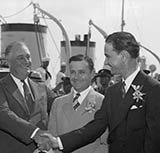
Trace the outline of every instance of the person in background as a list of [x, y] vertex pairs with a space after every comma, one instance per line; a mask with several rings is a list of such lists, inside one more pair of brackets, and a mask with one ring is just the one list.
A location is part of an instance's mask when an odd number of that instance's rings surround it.
[[58, 85], [62, 82], [62, 78], [66, 76], [65, 74], [66, 68], [66, 63], [62, 62], [61, 66], [60, 67], [60, 71], [57, 73], [56, 78], [56, 87]]
[[62, 78], [63, 82], [63, 89], [64, 95], [70, 93], [71, 91], [72, 85], [69, 77], [64, 77]]
[[6, 48], [5, 53], [5, 57], [9, 65], [10, 72], [5, 77], [0, 80], [0, 153], [32, 153], [37, 147], [40, 143], [46, 150], [49, 146], [49, 140], [40, 136], [44, 131], [42, 130], [46, 130], [48, 121], [47, 106], [47, 98], [46, 91], [44, 86], [36, 83], [28, 77], [31, 71], [31, 57], [30, 52], [27, 46], [22, 42], [16, 41], [9, 44]]
[[[94, 117], [95, 112], [99, 109], [102, 103], [104, 96], [94, 90], [91, 86], [91, 81], [93, 77], [94, 73], [93, 71], [94, 69], [94, 65], [92, 59], [83, 55], [74, 55], [76, 56], [72, 56], [69, 60], [69, 64], [70, 80], [72, 85], [72, 89], [71, 92], [66, 95], [60, 97], [55, 99], [55, 101], [52, 106], [49, 119], [48, 129], [52, 134], [56, 136], [76, 129], [79, 128], [93, 119]], [[108, 151], [106, 140], [107, 136], [107, 131], [104, 135], [99, 138], [94, 142], [86, 146], [81, 148], [76, 151], [73, 152], [75, 153], [107, 153]], [[76, 100], [74, 100], [77, 94], [81, 94], [78, 96]], [[80, 106], [75, 107], [77, 103]], [[54, 152], [62, 152], [58, 150], [57, 150]]]
[[30, 71], [29, 75], [27, 76], [35, 82], [39, 83], [43, 82], [42, 79], [42, 75], [39, 73], [41, 72], [33, 71], [34, 70]]
[[48, 68], [50, 60], [48, 57], [43, 57], [41, 62], [41, 66], [35, 70], [41, 74], [42, 80], [46, 85], [49, 89], [52, 89], [51, 81], [52, 77], [50, 71], [49, 73]]
[[97, 111], [95, 115], [93, 120], [84, 126], [80, 128], [64, 134], [60, 134], [57, 138], [50, 136], [52, 135], [45, 134], [52, 139], [52, 147], [61, 149], [63, 152], [68, 153], [73, 151], [95, 141], [97, 138], [103, 134], [107, 126], [109, 129], [109, 134], [108, 138], [109, 148], [109, 153], [159, 153], [160, 149], [160, 144], [159, 146], [160, 138], [160, 93], [159, 95], [160, 87], [160, 83], [140, 70], [139, 63], [139, 54], [140, 48], [135, 38], [131, 33], [125, 32], [115, 32], [110, 34], [106, 39], [104, 50], [104, 54], [106, 58], [106, 62], [111, 68], [111, 74], [120, 74], [122, 77], [122, 81], [108, 88], [100, 110]]
[[97, 91], [102, 94], [105, 95], [105, 93], [107, 89], [111, 84], [110, 82], [111, 80], [112, 75], [110, 71], [111, 70], [104, 69], [102, 69], [98, 71], [97, 75], [95, 75], [94, 79], [95, 79], [99, 82], [97, 87], [96, 90]]

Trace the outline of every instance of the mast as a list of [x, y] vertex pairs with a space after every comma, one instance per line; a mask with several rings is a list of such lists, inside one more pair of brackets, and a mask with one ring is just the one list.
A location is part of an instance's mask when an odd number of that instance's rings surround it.
[[91, 31], [91, 25], [89, 23], [89, 28], [87, 36], [87, 43], [86, 47], [85, 56], [87, 56], [90, 50], [90, 45]]
[[[122, 0], [122, 10], [121, 23], [121, 30], [123, 33], [125, 24], [124, 15], [124, 0]], [[160, 65], [160, 58], [151, 50], [139, 43], [139, 46], [153, 55], [157, 60]]]
[[122, 9], [121, 22], [121, 31], [124, 31], [125, 22], [124, 17], [124, 0], [122, 0]]
[[46, 15], [47, 16], [56, 23], [57, 23], [57, 24], [60, 28], [65, 39], [65, 50], [67, 58], [66, 69], [66, 74], [68, 77], [69, 73], [69, 67], [68, 69], [69, 65], [69, 60], [71, 52], [71, 46], [69, 38], [67, 33], [65, 29], [59, 20], [55, 17], [49, 13], [44, 10], [40, 8], [38, 4], [34, 4], [33, 2], [33, 5], [34, 9], [38, 9], [41, 13]]

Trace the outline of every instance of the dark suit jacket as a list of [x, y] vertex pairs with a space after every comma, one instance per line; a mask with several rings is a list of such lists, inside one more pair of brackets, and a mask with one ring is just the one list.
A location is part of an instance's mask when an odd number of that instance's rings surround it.
[[92, 121], [84, 127], [69, 133], [60, 136], [64, 147], [64, 152], [68, 153], [69, 152], [83, 146], [96, 140], [96, 138], [100, 136], [105, 130], [108, 125], [109, 131], [108, 143], [110, 144], [109, 148], [109, 152], [112, 153], [159, 153], [160, 149], [160, 144], [159, 146], [160, 140], [160, 84], [142, 72], [139, 72], [135, 79], [133, 81], [131, 86], [126, 94], [124, 99], [121, 98], [120, 83], [117, 84], [109, 88], [105, 96], [101, 109], [97, 112], [95, 116], [95, 120]]
[[8, 75], [0, 81], [0, 153], [32, 153], [33, 151], [36, 147], [35, 143], [30, 139], [31, 135], [36, 128], [44, 125], [46, 123], [47, 117], [47, 111], [46, 94], [44, 89], [42, 86], [35, 83], [31, 80], [29, 80], [29, 83], [32, 90], [32, 92], [34, 96], [34, 109], [30, 113], [24, 104], [24, 99], [18, 88], [16, 84], [10, 75]]

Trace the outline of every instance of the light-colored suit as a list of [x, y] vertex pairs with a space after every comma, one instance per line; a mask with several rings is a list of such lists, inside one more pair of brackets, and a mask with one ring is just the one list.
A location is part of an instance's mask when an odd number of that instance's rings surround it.
[[[56, 99], [52, 106], [49, 119], [48, 130], [55, 136], [68, 132], [81, 127], [90, 121], [94, 118], [95, 111], [96, 111], [101, 108], [100, 107], [102, 103], [104, 96], [97, 92], [92, 88], [91, 88], [89, 92], [85, 98], [82, 103], [76, 111], [73, 108], [73, 91], [71, 91], [71, 93], [67, 95], [65, 95]], [[73, 152], [76, 153], [107, 153], [108, 151], [108, 146], [106, 142], [108, 131], [105, 132], [107, 133], [105, 133], [93, 143], [90, 144], [86, 146], [75, 151]], [[86, 112], [85, 108], [88, 107], [89, 103], [95, 103], [95, 110], [87, 111]], [[55, 151], [58, 152], [60, 151]]]
[[13, 79], [10, 75], [10, 74], [4, 78], [0, 82], [0, 153], [32, 153], [33, 151], [36, 147], [35, 143], [30, 139], [31, 135], [33, 132], [37, 127], [44, 128], [46, 125], [43, 124], [47, 123], [47, 98], [46, 91], [44, 86], [36, 83], [31, 80], [29, 80], [30, 87], [32, 91], [33, 95], [34, 102], [33, 107], [33, 109], [30, 113], [24, 104], [24, 99], [21, 93]]

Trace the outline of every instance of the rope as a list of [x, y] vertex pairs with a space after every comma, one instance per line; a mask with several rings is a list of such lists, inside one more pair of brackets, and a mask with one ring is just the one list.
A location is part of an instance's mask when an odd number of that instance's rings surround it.
[[9, 18], [15, 16], [19, 14], [29, 7], [32, 3], [31, 1], [26, 7], [19, 11], [11, 15], [7, 16], [3, 16], [3, 18]]
[[59, 50], [55, 40], [48, 25], [46, 21], [46, 19], [42, 13], [43, 16], [41, 17], [45, 20], [44, 21], [48, 28], [49, 33], [54, 44], [57, 50], [58, 54], [60, 54], [60, 50]]

